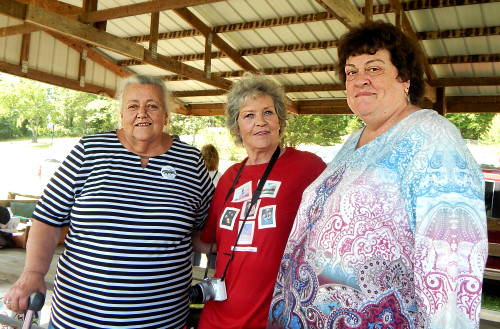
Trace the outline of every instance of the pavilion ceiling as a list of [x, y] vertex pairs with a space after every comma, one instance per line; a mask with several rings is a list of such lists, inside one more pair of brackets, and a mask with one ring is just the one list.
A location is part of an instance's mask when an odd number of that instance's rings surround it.
[[383, 20], [396, 24], [419, 43], [425, 56], [425, 75], [428, 86], [424, 106], [433, 108], [440, 112], [499, 112], [500, 76], [500, 0], [427, 1], [327, 0], [172, 0], [137, 1], [130, 0], [1, 0], [0, 5], [0, 71], [72, 89], [103, 95], [112, 96], [121, 79], [132, 74], [151, 74], [161, 76], [174, 97], [174, 112], [190, 115], [223, 115], [224, 95], [234, 81], [246, 71], [262, 72], [270, 75], [285, 87], [290, 111], [299, 114], [351, 114], [345, 99], [345, 88], [335, 75], [336, 48], [339, 37], [349, 29], [368, 19]]

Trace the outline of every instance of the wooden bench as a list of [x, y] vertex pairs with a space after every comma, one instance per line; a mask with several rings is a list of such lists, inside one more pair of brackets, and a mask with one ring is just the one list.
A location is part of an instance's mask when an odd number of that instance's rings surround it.
[[[38, 198], [35, 196], [29, 196], [9, 193], [9, 199], [0, 200], [0, 206], [7, 207], [12, 209], [13, 206], [18, 206], [24, 204], [34, 205], [38, 202]], [[14, 234], [14, 239], [17, 247], [26, 248], [26, 246], [29, 235], [30, 226], [27, 226], [25, 231], [20, 234]], [[69, 229], [69, 226], [63, 227], [63, 228], [59, 244], [65, 243], [63, 242]], [[27, 197], [27, 199], [15, 199], [16, 195], [19, 196]], [[31, 217], [31, 214], [26, 214], [22, 217]]]

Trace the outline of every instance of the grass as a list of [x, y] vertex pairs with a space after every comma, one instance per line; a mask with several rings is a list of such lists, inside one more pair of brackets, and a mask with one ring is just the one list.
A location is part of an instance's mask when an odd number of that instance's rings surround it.
[[500, 311], [500, 293], [499, 295], [500, 287], [500, 282], [495, 280], [484, 279], [483, 285], [482, 304], [481, 303], [482, 308], [493, 309], [491, 310]]

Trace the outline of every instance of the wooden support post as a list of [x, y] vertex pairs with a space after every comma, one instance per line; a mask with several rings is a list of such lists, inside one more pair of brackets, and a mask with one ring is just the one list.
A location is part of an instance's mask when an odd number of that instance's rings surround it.
[[443, 116], [446, 114], [446, 107], [445, 88], [443, 87], [440, 87], [436, 88], [436, 101], [434, 105], [433, 109]]
[[365, 0], [365, 21], [372, 21], [373, 19], [373, 0]]
[[27, 34], [23, 34], [22, 38], [21, 53], [20, 58], [21, 70], [23, 74], [27, 74], [28, 72], [29, 54], [30, 44], [31, 34], [29, 33], [25, 33]]
[[204, 63], [204, 67], [205, 77], [209, 79], [211, 78], [211, 59], [212, 53], [211, 51], [212, 47], [213, 33], [209, 33], [206, 38], [205, 47]]
[[151, 56], [156, 59], [157, 57], [158, 42], [159, 36], [159, 19], [160, 13], [158, 12], [152, 12], [151, 15], [150, 34], [149, 49], [151, 52]]

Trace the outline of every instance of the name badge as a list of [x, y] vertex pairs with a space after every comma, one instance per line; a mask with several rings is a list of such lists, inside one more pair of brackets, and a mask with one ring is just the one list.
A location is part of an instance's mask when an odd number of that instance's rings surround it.
[[161, 173], [164, 178], [167, 179], [171, 180], [175, 178], [176, 176], [176, 172], [174, 168], [172, 166], [168, 165], [161, 168]]

